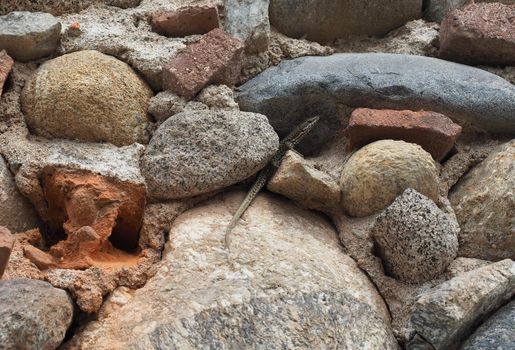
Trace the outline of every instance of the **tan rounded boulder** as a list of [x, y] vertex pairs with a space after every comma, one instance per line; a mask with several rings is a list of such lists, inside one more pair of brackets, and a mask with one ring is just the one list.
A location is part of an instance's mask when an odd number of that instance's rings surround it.
[[340, 183], [342, 190], [342, 207], [351, 215], [357, 217], [368, 216], [386, 208], [407, 188], [411, 188], [437, 202], [439, 184], [438, 171], [432, 156], [418, 145], [402, 141], [382, 140], [370, 144], [362, 148], [353, 155], [346, 164], [342, 172]]
[[109, 142], [117, 146], [128, 145], [135, 142], [144, 143], [148, 142], [146, 131], [148, 122], [147, 109], [152, 91], [127, 64], [115, 58], [96, 51], [88, 50], [64, 55], [46, 62], [35, 72], [24, 88], [22, 94], [22, 108], [25, 115], [27, 124], [32, 133], [49, 138], [73, 139], [90, 142]]

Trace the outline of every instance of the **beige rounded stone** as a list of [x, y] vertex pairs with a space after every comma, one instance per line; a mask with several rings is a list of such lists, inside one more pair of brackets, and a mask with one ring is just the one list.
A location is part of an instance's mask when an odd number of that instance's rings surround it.
[[46, 62], [36, 71], [24, 88], [22, 94], [22, 108], [25, 115], [27, 124], [32, 133], [43, 137], [73, 139], [91, 142], [109, 142], [118, 146], [131, 144], [135, 142], [144, 143], [148, 142], [146, 131], [148, 123], [147, 108], [152, 91], [127, 64], [115, 58], [96, 51], [88, 50], [64, 55]]
[[342, 207], [351, 215], [357, 217], [364, 217], [375, 213], [387, 207], [407, 188], [411, 188], [437, 202], [439, 185], [437, 168], [430, 154], [417, 145], [402, 141], [386, 140], [381, 140], [363, 147], [354, 154], [345, 165], [340, 180], [340, 185], [342, 189]]

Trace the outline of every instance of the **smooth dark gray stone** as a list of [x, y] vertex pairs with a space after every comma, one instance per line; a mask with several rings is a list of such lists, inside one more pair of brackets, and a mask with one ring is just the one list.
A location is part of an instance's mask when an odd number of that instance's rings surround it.
[[473, 333], [465, 343], [462, 350], [511, 350], [515, 349], [515, 299], [508, 304], [501, 308], [484, 323]]
[[343, 126], [337, 115], [337, 104], [358, 107], [421, 110], [429, 110], [443, 113], [462, 125], [469, 124], [493, 133], [515, 134], [515, 86], [500, 77], [477, 68], [428, 57], [395, 54], [373, 53], [351, 53], [320, 57], [305, 57], [283, 62], [277, 66], [268, 69], [240, 87], [237, 97], [241, 110], [264, 113], [281, 138], [307, 117], [319, 114], [322, 120], [300, 147], [301, 151], [315, 150]]

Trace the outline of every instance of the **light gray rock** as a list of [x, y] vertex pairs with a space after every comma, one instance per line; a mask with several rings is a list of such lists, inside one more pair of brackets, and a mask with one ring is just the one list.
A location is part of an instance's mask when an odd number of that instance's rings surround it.
[[270, 0], [270, 16], [271, 24], [280, 31], [289, 36], [297, 38], [305, 36], [310, 40], [325, 42], [339, 38], [354, 35], [383, 35], [390, 31], [403, 25], [407, 22], [422, 17], [422, 0], [360, 0]]
[[268, 15], [269, 4], [270, 0], [224, 0], [224, 8], [225, 12], [224, 29], [229, 34], [245, 43], [245, 51], [249, 53], [256, 53], [266, 51], [270, 42], [270, 25]]
[[196, 100], [206, 105], [211, 109], [235, 110], [239, 110], [239, 106], [234, 99], [234, 95], [232, 89], [225, 85], [210, 85], [202, 90], [196, 98]]
[[0, 50], [5, 49], [11, 57], [19, 61], [29, 61], [41, 58], [53, 54], [57, 48], [59, 41], [61, 26], [60, 22], [56, 18], [50, 14], [41, 12], [34, 12], [16, 11], [4, 16], [0, 16]]
[[458, 249], [458, 239], [459, 227], [455, 218], [442, 212], [431, 200], [412, 189], [408, 189], [378, 216], [372, 229], [372, 233], [378, 245], [380, 255], [387, 272], [402, 281], [410, 283], [419, 283], [431, 280], [443, 273], [456, 256]]
[[40, 221], [34, 208], [28, 200], [20, 194], [16, 186], [13, 175], [2, 157], [0, 155], [0, 226], [4, 226], [13, 232], [22, 232], [40, 226]]
[[6, 14], [13, 11], [42, 11], [50, 13], [56, 16], [66, 13], [74, 12], [78, 12], [92, 5], [102, 4], [124, 8], [136, 6], [140, 3], [141, 0], [57, 0], [8, 0], [0, 2], [0, 14]]
[[461, 227], [459, 238], [460, 246], [459, 255], [469, 257], [495, 261], [507, 258], [515, 259], [515, 147], [515, 139], [502, 145], [496, 149], [482, 162], [465, 175], [452, 190], [449, 197]]
[[178, 113], [182, 112], [185, 106], [187, 101], [182, 97], [178, 96], [174, 94], [170, 91], [166, 90], [167, 91], [162, 91], [157, 94], [149, 100], [149, 104], [148, 111], [155, 119], [158, 124], [162, 123], [171, 116]]
[[241, 181], [254, 174], [263, 167], [278, 149], [278, 138], [265, 116], [253, 113], [234, 111], [218, 111], [200, 110], [198, 111], [186, 111], [175, 115], [164, 122], [156, 131], [148, 146], [142, 159], [142, 171], [147, 181], [148, 188], [152, 197], [160, 200], [183, 198], [211, 192]]
[[399, 349], [390, 328], [386, 308], [376, 289], [351, 258], [343, 253], [333, 226], [323, 216], [299, 208], [290, 202], [269, 194], [260, 194], [244, 216], [245, 220], [235, 228], [230, 253], [224, 247], [224, 233], [226, 225], [243, 198], [244, 191], [219, 196], [179, 216], [174, 222], [158, 273], [122, 307], [112, 312], [104, 319], [92, 322], [66, 345], [71, 349], [234, 349], [331, 348], [354, 349]]
[[271, 179], [267, 182], [267, 189], [273, 192], [281, 194], [300, 203], [302, 205], [308, 208], [321, 210], [338, 208], [340, 200], [341, 194], [340, 188], [337, 182], [328, 174], [313, 167], [300, 155], [292, 151], [288, 151], [282, 161], [279, 167]]
[[26, 279], [13, 279], [15, 280], [0, 281], [0, 325], [0, 343], [4, 349], [41, 349], [45, 350], [56, 349], [64, 339], [66, 332], [72, 321], [74, 307], [71, 299], [65, 291], [52, 287], [48, 282]]
[[515, 263], [511, 260], [507, 259], [459, 275], [441, 284], [420, 297], [415, 304], [410, 320], [410, 326], [412, 330], [411, 339], [406, 349], [427, 349], [444, 350], [456, 348], [461, 342], [487, 315], [512, 298], [515, 293]]
[[501, 308], [476, 330], [468, 339], [461, 349], [463, 350], [510, 350], [515, 349], [515, 299]]
[[265, 114], [281, 137], [285, 136], [293, 127], [306, 118], [317, 114], [321, 115], [321, 121], [317, 127], [304, 141], [304, 147], [300, 147], [301, 152], [316, 149], [342, 127], [342, 122], [337, 118], [336, 103], [354, 107], [365, 107], [379, 109], [407, 109], [416, 110], [423, 109], [439, 112], [462, 124], [468, 124], [495, 133], [515, 133], [515, 86], [503, 79], [482, 70], [433, 58], [407, 55], [372, 53], [367, 54], [337, 54], [326, 57], [305, 57], [283, 62], [276, 67], [270, 68], [240, 87], [237, 99], [241, 110], [250, 111]]
[[[440, 23], [448, 12], [453, 9], [461, 7], [474, 1], [468, 0], [431, 0], [427, 2], [427, 6], [424, 12], [424, 16], [427, 20], [436, 22]], [[477, 3], [482, 2], [498, 2], [506, 4], [514, 4], [515, 0], [473, 0]]]

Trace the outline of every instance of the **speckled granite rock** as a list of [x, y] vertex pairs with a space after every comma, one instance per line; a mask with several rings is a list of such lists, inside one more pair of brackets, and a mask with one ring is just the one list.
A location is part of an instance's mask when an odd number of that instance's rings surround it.
[[515, 259], [515, 239], [514, 228], [515, 198], [515, 139], [495, 149], [487, 158], [464, 176], [451, 191], [449, 198], [461, 226], [459, 255], [494, 261], [507, 258]]
[[372, 233], [378, 245], [378, 250], [387, 272], [402, 281], [410, 283], [419, 283], [431, 280], [441, 275], [456, 256], [458, 249], [458, 238], [459, 228], [456, 218], [444, 213], [428, 198], [409, 188], [378, 216], [372, 229]]
[[61, 26], [60, 22], [53, 16], [47, 13], [39, 12], [16, 11], [4, 16], [0, 16], [0, 49], [6, 49], [10, 56], [19, 61], [29, 61], [41, 58], [53, 54], [57, 48], [59, 41]]
[[253, 113], [234, 111], [218, 111], [201, 110], [181, 112], [166, 120], [156, 131], [148, 146], [142, 159], [142, 171], [146, 179], [151, 197], [162, 200], [189, 197], [217, 190], [243, 180], [255, 173], [263, 167], [278, 149], [278, 138], [265, 116]]
[[320, 215], [298, 208], [290, 202], [269, 194], [260, 194], [245, 215], [245, 221], [236, 227], [230, 253], [225, 250], [223, 241], [225, 227], [244, 196], [243, 192], [221, 195], [183, 214], [174, 222], [158, 273], [123, 306], [100, 321], [93, 321], [67, 344], [68, 349], [176, 348], [184, 349], [205, 348], [297, 348], [399, 349], [389, 325], [388, 314], [381, 298], [366, 276], [357, 267], [355, 262], [342, 252], [337, 236], [331, 224]]
[[93, 142], [109, 142], [118, 146], [129, 145], [135, 142], [144, 143], [148, 142], [147, 128], [148, 124], [147, 108], [152, 92], [148, 86], [127, 64], [112, 57], [92, 50], [67, 54], [46, 62], [40, 66], [25, 87], [22, 94], [22, 106], [29, 129], [35, 134], [49, 138], [60, 138]]
[[26, 279], [14, 279], [16, 280], [0, 281], [0, 320], [0, 343], [4, 349], [56, 349], [64, 339], [66, 332], [72, 321], [74, 306], [72, 300], [65, 291], [52, 287], [48, 282]]
[[269, 4], [271, 0], [224, 0], [224, 8], [225, 12], [224, 29], [230, 34], [245, 43], [245, 51], [248, 53], [259, 53], [267, 50], [270, 42]]
[[432, 157], [418, 145], [402, 141], [386, 140], [381, 140], [372, 143], [362, 148], [352, 155], [345, 165], [340, 178], [340, 184], [342, 191], [341, 205], [351, 216], [360, 217], [371, 215], [387, 207], [408, 188], [412, 188], [433, 200], [437, 202], [439, 186], [438, 171]]

